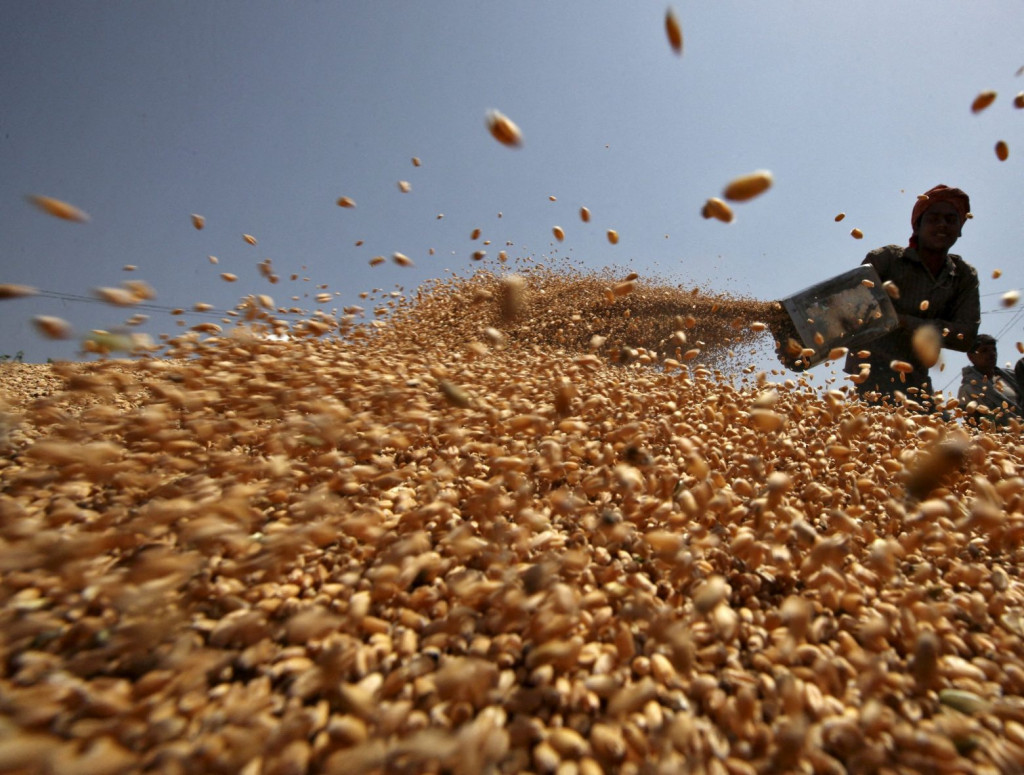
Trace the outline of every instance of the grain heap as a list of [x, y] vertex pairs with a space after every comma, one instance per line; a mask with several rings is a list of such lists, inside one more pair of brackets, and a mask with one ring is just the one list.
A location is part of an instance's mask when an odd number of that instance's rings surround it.
[[[5, 400], [0, 468], [0, 770], [43, 773], [198, 772], [231, 773], [515, 773], [1014, 772], [1024, 759], [1024, 586], [1020, 577], [1024, 499], [1019, 428], [1005, 435], [965, 434], [939, 418], [874, 409], [799, 382], [734, 384], [693, 363], [676, 365], [662, 306], [671, 292], [640, 287], [607, 301], [592, 278], [567, 276], [556, 287], [525, 271], [517, 279], [483, 275], [440, 285], [364, 327], [312, 318], [283, 343], [240, 332], [205, 338], [196, 330], [173, 341], [162, 359], [39, 366], [0, 364]], [[719, 342], [742, 335], [729, 322], [737, 310], [695, 294], [688, 339]], [[610, 349], [636, 349], [631, 362], [613, 364], [593, 336]], [[27, 392], [21, 378], [39, 369], [53, 372]], [[721, 310], [725, 328], [706, 322]]]

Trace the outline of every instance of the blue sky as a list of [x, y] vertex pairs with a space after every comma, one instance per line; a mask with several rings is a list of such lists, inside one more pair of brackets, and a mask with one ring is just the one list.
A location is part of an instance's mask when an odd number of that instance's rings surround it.
[[[780, 298], [857, 265], [870, 247], [906, 242], [914, 196], [940, 182], [967, 190], [974, 214], [955, 250], [976, 266], [982, 279], [983, 330], [1000, 335], [1000, 360], [1015, 360], [1024, 322], [998, 303], [1002, 292], [1022, 287], [1024, 114], [1012, 101], [1024, 87], [1024, 17], [1017, 2], [673, 3], [684, 32], [684, 54], [674, 55], [663, 32], [667, 3], [550, 2], [109, 2], [7, 3], [0, 38], [0, 283], [27, 284], [71, 298], [137, 278], [156, 288], [147, 333], [182, 331], [165, 309], [202, 302], [227, 310], [249, 293], [269, 293], [278, 305], [312, 307], [320, 285], [337, 294], [336, 307], [359, 302], [360, 291], [410, 289], [429, 279], [476, 269], [470, 256], [488, 238], [491, 257], [510, 240], [512, 256], [567, 257], [586, 267], [627, 266], [641, 273], [765, 299]], [[29, 323], [34, 314], [63, 316], [80, 332], [115, 328], [135, 310], [48, 296], [0, 302], [0, 354], [23, 352], [27, 361], [78, 357], [79, 343], [46, 341]], [[731, 225], [700, 218], [700, 206], [736, 175], [769, 168], [776, 184], [760, 198], [738, 205]], [[483, 118], [490, 107], [503, 111], [523, 129], [522, 148], [503, 147], [488, 134]], [[66, 199], [92, 216], [85, 224], [56, 220], [26, 202], [31, 193]], [[974, 96], [988, 88], [999, 92], [994, 105], [976, 116], [969, 109]], [[372, 256], [409, 255], [416, 267], [369, 266]], [[942, 388], [966, 361], [955, 353], [935, 381]], [[269, 286], [256, 267], [269, 258], [282, 282]], [[1010, 158], [1000, 163], [992, 149], [998, 139], [1009, 143]], [[192, 212], [207, 218], [202, 232], [191, 227]], [[339, 196], [353, 197], [355, 209], [337, 207]], [[579, 206], [591, 208], [591, 223], [579, 221]], [[607, 243], [607, 228], [619, 230], [619, 245]], [[564, 227], [565, 242], [554, 242], [552, 226]]]

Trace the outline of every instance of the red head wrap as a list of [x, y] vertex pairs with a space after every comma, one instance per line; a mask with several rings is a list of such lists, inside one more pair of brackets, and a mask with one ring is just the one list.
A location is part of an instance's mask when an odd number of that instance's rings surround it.
[[[911, 220], [912, 225], [916, 231], [918, 221], [927, 209], [937, 202], [950, 202], [955, 206], [959, 215], [961, 229], [967, 218], [970, 208], [970, 203], [968, 195], [960, 189], [940, 184], [925, 192], [924, 197], [917, 200], [912, 211]], [[916, 236], [912, 235], [909, 243], [911, 247], [916, 247], [917, 242]]]

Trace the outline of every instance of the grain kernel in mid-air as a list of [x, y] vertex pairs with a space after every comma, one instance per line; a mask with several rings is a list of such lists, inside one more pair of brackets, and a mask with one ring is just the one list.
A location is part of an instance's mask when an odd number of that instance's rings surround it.
[[337, 206], [345, 208], [354, 208], [356, 205], [355, 201], [351, 198], [347, 196], [341, 196], [337, 201]]
[[862, 231], [857, 228], [853, 228], [850, 233], [854, 239], [862, 239], [864, 235]]
[[511, 147], [519, 147], [522, 143], [522, 135], [518, 126], [509, 118], [498, 110], [489, 110], [486, 115], [486, 121], [489, 129], [493, 137], [500, 142]]
[[27, 197], [34, 205], [43, 211], [55, 217], [76, 222], [87, 222], [90, 218], [85, 212], [67, 202], [50, 197], [35, 195]]
[[554, 226], [552, 230], [553, 235], [559, 242], [563, 241], [565, 237], [564, 230], [559, 226]]
[[412, 157], [412, 162], [413, 166], [418, 167], [422, 166], [421, 165], [421, 159], [418, 157]]
[[1016, 290], [1011, 290], [1002, 295], [1001, 302], [1004, 307], [1011, 307], [1016, 305], [1020, 298], [1020, 293]]
[[411, 184], [407, 181], [401, 180], [397, 183], [399, 190], [403, 193], [409, 193], [411, 190]]
[[992, 104], [996, 98], [997, 94], [995, 91], [987, 90], [978, 94], [971, 105], [971, 111], [974, 113], [978, 113], [984, 110]]
[[671, 47], [677, 55], [681, 55], [683, 51], [683, 35], [681, 25], [673, 8], [669, 7], [666, 13], [665, 20], [666, 34]]
[[584, 206], [585, 207], [581, 207], [579, 212], [581, 220], [584, 222], [590, 222], [590, 212], [588, 208]]
[[1008, 145], [1005, 141], [999, 140], [995, 146], [995, 151], [997, 158], [1001, 161], [1006, 161], [1009, 156], [1009, 149]]
[[253, 235], [247, 234], [242, 234], [244, 241], [251, 245], [257, 245], [257, 239]]
[[1002, 274], [1002, 270], [997, 268], [998, 269], [993, 270], [992, 275], [992, 279], [998, 279], [1000, 278]]
[[919, 307], [919, 311], [925, 311], [929, 308], [930, 304], [929, 305], [929, 300], [925, 299], [920, 302]]
[[382, 256], [375, 256], [369, 260], [369, 264], [371, 267], [380, 265], [380, 264], [384, 263], [386, 259]]
[[931, 325], [923, 325], [916, 328], [912, 336], [912, 347], [915, 354], [925, 368], [932, 368], [939, 360], [942, 342], [941, 334], [938, 329]]
[[843, 212], [839, 212], [834, 218], [835, 221], [838, 222], [842, 221], [845, 217], [845, 213]]
[[731, 201], [742, 202], [756, 197], [771, 187], [773, 180], [771, 173], [767, 170], [758, 170], [734, 179], [725, 187], [723, 194], [724, 198]]
[[413, 261], [409, 257], [404, 254], [399, 252], [394, 252], [391, 259], [399, 266], [408, 267], [414, 266]]
[[236, 274], [230, 273], [222, 273], [220, 276], [224, 281], [229, 282], [235, 282], [238, 278]]
[[614, 245], [619, 243], [619, 236], [618, 232], [614, 229], [609, 229], [607, 232], [607, 238], [610, 243]]
[[734, 217], [733, 211], [725, 201], [716, 197], [712, 197], [707, 199], [701, 211], [702, 216], [706, 219], [714, 218], [723, 222], [728, 223], [732, 221]]
[[52, 316], [40, 315], [32, 318], [33, 324], [41, 334], [51, 339], [69, 339], [73, 334], [73, 330], [70, 324], [61, 318]]
[[0, 299], [7, 299], [27, 297], [36, 295], [39, 291], [32, 286], [16, 284], [0, 284]]
[[196, 214], [191, 214], [191, 220], [192, 224], [196, 230], [203, 230], [205, 223], [205, 219], [202, 215]]

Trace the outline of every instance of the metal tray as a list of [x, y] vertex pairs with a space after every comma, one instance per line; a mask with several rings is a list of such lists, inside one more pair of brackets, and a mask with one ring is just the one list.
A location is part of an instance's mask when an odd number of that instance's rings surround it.
[[[793, 370], [803, 371], [825, 360], [834, 348], [843, 347], [854, 350], [894, 329], [898, 323], [897, 315], [876, 271], [870, 264], [862, 264], [854, 269], [805, 289], [779, 301], [791, 321], [791, 329], [783, 323], [772, 330], [777, 342], [777, 354], [783, 365]], [[790, 339], [802, 346], [796, 353]]]

